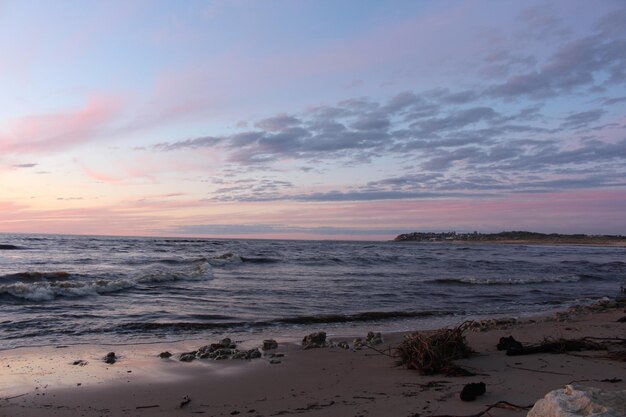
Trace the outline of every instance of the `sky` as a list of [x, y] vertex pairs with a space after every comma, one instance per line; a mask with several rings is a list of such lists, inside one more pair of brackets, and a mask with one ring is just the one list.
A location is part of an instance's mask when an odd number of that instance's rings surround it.
[[626, 234], [626, 4], [622, 0], [508, 1], [398, 1], [369, 0], [89, 1], [0, 0], [0, 232], [245, 238], [336, 239], [392, 239], [396, 234], [417, 231], [481, 231], [526, 230], [550, 233]]

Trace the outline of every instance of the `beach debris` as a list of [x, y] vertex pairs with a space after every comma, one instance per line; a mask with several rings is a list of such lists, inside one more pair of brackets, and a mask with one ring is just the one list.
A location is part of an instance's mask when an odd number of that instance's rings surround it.
[[268, 362], [271, 364], [280, 364], [281, 362], [280, 360], [276, 359], [272, 359]]
[[257, 348], [246, 350], [240, 350], [236, 348], [236, 344], [229, 338], [224, 338], [219, 342], [208, 345], [205, 345], [194, 351], [187, 352], [183, 353], [179, 356], [179, 360], [185, 362], [190, 362], [196, 359], [225, 360], [232, 359], [247, 360], [261, 358], [263, 353]]
[[88, 364], [88, 362], [84, 360], [80, 359], [81, 360], [76, 360], [71, 364], [73, 365], [84, 366]]
[[267, 340], [263, 340], [263, 345], [262, 349], [265, 350], [269, 350], [276, 349], [278, 348], [278, 344], [276, 340], [272, 339], [265, 339]]
[[400, 363], [410, 369], [414, 369], [425, 375], [441, 373], [448, 375], [471, 375], [471, 373], [452, 363], [453, 360], [469, 357], [473, 352], [469, 346], [463, 334], [470, 326], [472, 322], [466, 322], [452, 329], [446, 328], [428, 332], [417, 332], [407, 335], [404, 340], [395, 350], [400, 358]]
[[361, 338], [358, 337], [353, 340], [353, 347], [355, 350], [359, 350], [363, 348], [364, 347], [364, 343], [362, 338]]
[[383, 343], [383, 338], [380, 332], [376, 332], [369, 331], [365, 338], [365, 339], [358, 337], [353, 340], [353, 349], [360, 350], [364, 348], [369, 347], [375, 346]]
[[350, 348], [348, 343], [344, 341], [340, 341], [337, 345], [339, 348], [344, 349], [348, 349]]
[[494, 408], [505, 409], [517, 411], [522, 411], [531, 409], [532, 405], [526, 406], [522, 406], [518, 405], [505, 401], [498, 401], [498, 402], [487, 406], [483, 411], [474, 414], [461, 416], [455, 415], [432, 415], [427, 417], [481, 417], [485, 415], [490, 416], [489, 411]]
[[564, 389], [560, 389], [549, 392], [544, 398], [537, 401], [526, 417], [565, 417], [588, 416], [618, 417], [626, 415], [626, 390], [620, 391], [608, 391], [600, 389], [573, 384], [571, 385], [566, 385]]
[[483, 395], [486, 391], [486, 385], [483, 381], [478, 383], [470, 383], [465, 385], [462, 390], [460, 394], [460, 399], [463, 401], [474, 401], [477, 396]]
[[518, 319], [510, 317], [508, 318], [504, 318], [488, 319], [477, 321], [473, 321], [470, 327], [471, 330], [477, 332], [481, 332], [494, 329], [505, 329], [513, 325], [518, 323]]
[[181, 401], [180, 404], [180, 408], [182, 408], [188, 404], [190, 403], [191, 399], [188, 395], [184, 395], [186, 396], [183, 396]]
[[497, 350], [502, 351], [502, 350], [517, 349], [522, 349], [523, 347], [522, 343], [516, 340], [515, 340], [513, 336], [509, 336], [507, 337], [502, 337], [499, 339], [499, 343], [497, 345]]
[[161, 352], [158, 356], [163, 359], [167, 359], [171, 357], [172, 355], [173, 354], [168, 351], [163, 351], [165, 352]]
[[592, 341], [583, 339], [557, 339], [547, 338], [539, 344], [524, 347], [523, 345], [507, 348], [506, 355], [511, 356], [516, 356], [540, 353], [563, 353], [571, 351], [592, 350], [605, 350], [607, 349], [606, 345]]
[[156, 404], [154, 405], [138, 406], [136, 406], [136, 409], [144, 409], [157, 408], [161, 406], [157, 404]]
[[118, 358], [115, 353], [116, 352], [109, 352], [105, 357], [104, 359], [105, 363], [110, 364], [115, 364]]
[[382, 334], [379, 332], [375, 333], [370, 331], [367, 335], [365, 340], [365, 344], [369, 346], [375, 346], [383, 343], [383, 341]]
[[609, 378], [600, 380], [599, 382], [603, 382], [614, 383], [622, 382], [622, 380], [623, 379], [614, 377], [615, 378]]
[[626, 323], [626, 316], [624, 316], [620, 318], [617, 320], [617, 322]]
[[219, 344], [220, 344], [222, 348], [227, 348], [234, 349], [236, 346], [236, 344], [232, 342], [232, 341], [229, 337], [222, 339]]
[[179, 361], [188, 362], [189, 362], [193, 361], [196, 357], [197, 350], [192, 352], [188, 352], [182, 353], [179, 357]]
[[303, 338], [302, 345], [303, 349], [321, 348], [326, 346], [326, 332], [320, 331], [322, 332], [318, 332], [312, 333], [308, 335]]

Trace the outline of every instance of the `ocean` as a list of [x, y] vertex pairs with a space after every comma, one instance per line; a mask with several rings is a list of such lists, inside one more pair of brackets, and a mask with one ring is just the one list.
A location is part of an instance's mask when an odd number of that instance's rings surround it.
[[332, 334], [353, 334], [367, 330], [399, 331], [455, 324], [468, 319], [496, 316], [533, 316], [572, 305], [590, 303], [603, 297], [619, 297], [621, 284], [626, 281], [626, 248], [615, 247], [332, 241], [248, 240], [144, 238], [0, 234], [0, 286], [0, 348], [81, 343], [136, 343], [201, 338], [240, 337], [272, 335], [302, 335], [315, 330], [325, 330]]

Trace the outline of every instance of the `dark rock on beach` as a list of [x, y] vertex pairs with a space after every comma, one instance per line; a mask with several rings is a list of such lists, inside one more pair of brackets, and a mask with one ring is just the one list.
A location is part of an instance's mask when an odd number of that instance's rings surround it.
[[268, 339], [263, 341], [263, 350], [268, 350], [277, 349], [278, 347], [278, 343], [273, 339]]
[[522, 349], [523, 347], [522, 343], [516, 340], [515, 340], [513, 336], [510, 336], [506, 337], [502, 337], [499, 339], [499, 343], [497, 344], [497, 348], [499, 351], [513, 349]]
[[345, 349], [349, 349], [349, 346], [347, 342], [343, 341], [342, 341], [337, 344], [337, 346], [340, 348]]
[[196, 359], [223, 360], [233, 359], [240, 360], [245, 360], [256, 359], [262, 357], [262, 353], [257, 347], [249, 350], [238, 350], [235, 343], [229, 338], [224, 338], [219, 342], [205, 345], [194, 351], [182, 353], [179, 358], [180, 361], [186, 362], [190, 362]]
[[364, 346], [364, 342], [362, 338], [358, 337], [353, 340], [353, 347], [355, 350], [359, 350], [363, 348]]
[[196, 357], [196, 351], [192, 351], [194, 352], [189, 352], [183, 353], [180, 355], [179, 360], [185, 362], [189, 362], [193, 361]]
[[383, 343], [383, 339], [381, 334], [380, 332], [376, 333], [372, 332], [368, 332], [365, 342], [367, 345], [372, 346], [378, 345]]
[[249, 359], [253, 359], [260, 358], [262, 355], [260, 351], [256, 348], [252, 349], [247, 352], [249, 357]]
[[478, 383], [472, 383], [465, 385], [461, 393], [460, 392], [460, 397], [462, 401], [474, 401], [477, 396], [483, 395], [486, 391], [486, 386], [484, 382], [480, 382]]
[[326, 332], [316, 332], [308, 335], [303, 338], [302, 345], [303, 349], [320, 348], [326, 346]]
[[118, 359], [118, 358], [115, 353], [116, 352], [109, 352], [105, 357], [104, 359], [105, 363], [110, 364], [115, 364]]
[[167, 359], [171, 357], [173, 355], [168, 351], [164, 351], [166, 352], [161, 352], [159, 355], [159, 357], [163, 359]]

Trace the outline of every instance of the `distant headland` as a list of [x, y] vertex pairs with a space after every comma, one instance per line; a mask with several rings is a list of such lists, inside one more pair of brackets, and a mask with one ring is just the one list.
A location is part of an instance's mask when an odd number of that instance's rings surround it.
[[481, 233], [477, 232], [469, 233], [445, 232], [438, 233], [432, 232], [416, 232], [399, 235], [393, 240], [399, 242], [465, 242], [496, 243], [519, 243], [542, 244], [572, 244], [595, 245], [626, 246], [626, 236], [618, 235], [597, 235], [575, 234], [548, 234], [524, 231], [505, 231], [498, 233]]

